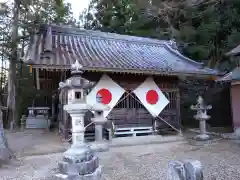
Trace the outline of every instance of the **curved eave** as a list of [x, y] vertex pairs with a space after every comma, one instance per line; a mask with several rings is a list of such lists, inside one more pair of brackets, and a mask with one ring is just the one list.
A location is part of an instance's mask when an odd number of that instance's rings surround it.
[[197, 62], [187, 57], [182, 54], [177, 50], [174, 50], [172, 47], [165, 43], [167, 49], [175, 55], [184, 60], [190, 63], [199, 67], [203, 67], [204, 63]]
[[[173, 72], [167, 71], [149, 70], [143, 70], [129, 69], [111, 68], [93, 67], [95, 68], [84, 67], [84, 70], [88, 72], [92, 72], [109, 73], [113, 73], [130, 74], [153, 75], [172, 76], [184, 76], [199, 77], [204, 77], [202, 78], [211, 77], [213, 76], [217, 78], [218, 74], [217, 72], [211, 74], [207, 73], [203, 73], [185, 72]], [[54, 71], [54, 70], [58, 71], [58, 70], [62, 71], [66, 70], [70, 70], [70, 66], [58, 66], [40, 65], [32, 65], [31, 64], [32, 68], [41, 69], [46, 69]]]
[[240, 45], [237, 46], [237, 47], [226, 53], [225, 52], [225, 56], [239, 56], [240, 54]]
[[219, 82], [228, 82], [232, 81], [232, 72], [231, 72], [227, 74], [226, 74], [222, 77], [220, 77], [214, 81]]

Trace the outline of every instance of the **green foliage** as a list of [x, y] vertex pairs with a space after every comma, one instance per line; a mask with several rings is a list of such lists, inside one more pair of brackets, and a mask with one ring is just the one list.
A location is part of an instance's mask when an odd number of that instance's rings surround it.
[[210, 67], [215, 68], [228, 68], [220, 66], [223, 64], [227, 65], [223, 62], [230, 60], [223, 55], [232, 48], [236, 47], [240, 42], [240, 0], [213, 0], [209, 1], [205, 0], [199, 1], [192, 1], [152, 0], [154, 1], [142, 0], [92, 0], [88, 10], [83, 16], [85, 28], [92, 29], [96, 29], [104, 31], [125, 34], [150, 37], [162, 39], [169, 39], [174, 38], [178, 43], [181, 51], [187, 56], [193, 59], [204, 63]]
[[[37, 91], [34, 87], [34, 80], [32, 75], [29, 71], [29, 67], [28, 67], [20, 61], [20, 56], [23, 56], [25, 51], [28, 44], [31, 40], [32, 35], [36, 33], [40, 25], [44, 23], [49, 23], [70, 25], [74, 26], [76, 21], [73, 17], [71, 9], [71, 5], [62, 0], [24, 0], [20, 2], [19, 12], [18, 33], [18, 37], [16, 41], [12, 41], [11, 34], [12, 26], [12, 15], [14, 4], [8, 3], [7, 6], [6, 11], [0, 14], [0, 55], [2, 61], [7, 61], [7, 62], [12, 60], [11, 54], [12, 48], [12, 44], [15, 44], [15, 47], [18, 47], [18, 54], [16, 66], [16, 105], [16, 109], [18, 109], [18, 116], [21, 116], [22, 113], [26, 113], [27, 107], [31, 105], [33, 101], [37, 94], [41, 96], [45, 92], [41, 92]], [[1, 87], [0, 91], [1, 95], [7, 89], [7, 84], [5, 83], [6, 86]], [[6, 102], [1, 102], [5, 105], [6, 105]], [[7, 79], [4, 80], [7, 81]]]

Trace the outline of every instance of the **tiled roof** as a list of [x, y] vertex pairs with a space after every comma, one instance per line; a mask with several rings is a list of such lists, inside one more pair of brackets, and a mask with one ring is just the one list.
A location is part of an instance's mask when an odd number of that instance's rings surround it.
[[215, 70], [204, 68], [202, 64], [194, 61], [184, 56], [172, 47], [170, 41], [163, 41], [154, 39], [137, 37], [103, 32], [86, 30], [69, 28], [70, 27], [62, 27], [54, 25], [43, 25], [40, 30], [39, 33], [35, 35], [24, 57], [24, 61], [36, 67], [49, 68], [65, 68], [69, 69], [71, 64], [78, 60], [81, 65], [87, 70], [116, 71], [149, 73], [150, 74], [183, 74], [195, 74], [210, 75], [218, 73]]
[[233, 81], [240, 80], [240, 67], [235, 67], [237, 68], [233, 69], [234, 70], [228, 73], [222, 77], [216, 80], [219, 81], [226, 81], [224, 82], [229, 81]]
[[239, 56], [240, 54], [240, 45], [238, 45], [238, 46], [227, 53], [224, 55], [229, 56]]

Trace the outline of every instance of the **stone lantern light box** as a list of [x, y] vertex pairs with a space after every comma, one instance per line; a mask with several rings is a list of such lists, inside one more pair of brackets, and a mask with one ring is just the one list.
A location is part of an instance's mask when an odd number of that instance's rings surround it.
[[[77, 103], [82, 102], [80, 101], [85, 101], [85, 95], [86, 97], [84, 90], [85, 89], [79, 88], [76, 86], [75, 88], [71, 89], [68, 90], [68, 104]], [[74, 83], [75, 85], [79, 85], [83, 84], [78, 80], [82, 80], [78, 78], [77, 79], [75, 78], [76, 79], [72, 79], [72, 83]]]
[[83, 72], [82, 68], [83, 68], [81, 64], [77, 61], [71, 66], [71, 71], [72, 77], [68, 78], [65, 82], [60, 82], [59, 84], [59, 88], [63, 89], [67, 89], [68, 99], [67, 97], [68, 103], [68, 104], [72, 104], [81, 103], [85, 102], [86, 99], [85, 98], [87, 94], [87, 88], [88, 90], [90, 85], [89, 82], [85, 79], [81, 77], [81, 76]]

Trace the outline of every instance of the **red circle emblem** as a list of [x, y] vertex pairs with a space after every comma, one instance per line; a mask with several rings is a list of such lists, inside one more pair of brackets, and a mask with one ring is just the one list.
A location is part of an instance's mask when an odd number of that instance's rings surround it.
[[100, 89], [97, 93], [98, 96], [99, 94], [102, 98], [102, 103], [105, 104], [109, 104], [110, 103], [112, 99], [112, 95], [110, 91], [107, 89], [104, 88]]
[[149, 90], [146, 95], [146, 99], [149, 104], [156, 104], [158, 101], [159, 97], [158, 93], [154, 90]]

